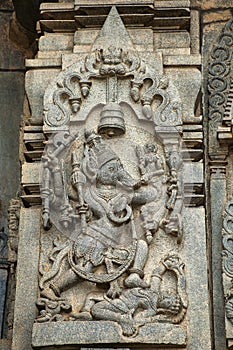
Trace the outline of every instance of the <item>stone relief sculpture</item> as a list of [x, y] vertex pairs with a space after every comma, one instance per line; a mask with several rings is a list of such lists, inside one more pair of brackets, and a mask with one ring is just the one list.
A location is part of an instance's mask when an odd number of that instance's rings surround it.
[[[124, 335], [129, 336], [136, 335], [138, 327], [146, 322], [161, 321], [169, 321], [175, 323], [179, 323], [183, 318], [186, 311], [187, 305], [185, 290], [185, 279], [183, 270], [184, 266], [177, 255], [172, 255], [165, 258], [152, 273], [150, 286], [134, 287], [126, 289], [120, 294], [118, 298], [112, 299], [108, 297], [103, 293], [90, 293], [87, 297], [83, 308], [79, 314], [73, 315], [74, 319], [88, 320], [93, 319], [113, 320], [120, 323]], [[162, 281], [162, 277], [167, 270], [173, 271], [177, 278], [177, 293], [160, 293], [160, 286]], [[139, 309], [144, 310], [137, 313]]]
[[[38, 302], [38, 307], [42, 309], [38, 322], [63, 318], [60, 311], [69, 311], [73, 308], [61, 295], [63, 291], [76, 284], [86, 280], [98, 284], [109, 284], [106, 290], [98, 293], [97, 301], [93, 295], [87, 297], [83, 308], [86, 310], [91, 301], [94, 297], [95, 305], [89, 311], [82, 311], [76, 315], [72, 314], [68, 319], [90, 319], [94, 318], [101, 319], [102, 311], [98, 308], [103, 307], [105, 298], [113, 306], [116, 301], [120, 303], [122, 298], [131, 301], [131, 297], [136, 293], [134, 312], [141, 306], [140, 294], [146, 293], [146, 298], [158, 300], [165, 298], [162, 304], [167, 305], [162, 311], [159, 306], [150, 311], [154, 316], [161, 313], [166, 315], [165, 319], [175, 322], [179, 320], [178, 314], [183, 313], [187, 306], [185, 299], [185, 280], [183, 268], [183, 264], [176, 255], [171, 255], [158, 265], [163, 267], [162, 271], [156, 276], [154, 270], [151, 278], [154, 282], [147, 283], [144, 279], [144, 268], [148, 258], [148, 252], [149, 246], [160, 225], [164, 225], [166, 210], [166, 179], [163, 160], [155, 152], [158, 147], [154, 144], [148, 144], [135, 150], [138, 156], [141, 181], [133, 178], [124, 168], [118, 156], [107, 144], [101, 136], [92, 131], [85, 133], [85, 143], [81, 165], [74, 150], [71, 154], [71, 187], [64, 196], [63, 171], [57, 158], [47, 156], [46, 164], [51, 170], [53, 178], [53, 189], [52, 198], [53, 204], [59, 216], [59, 224], [72, 231], [72, 240], [60, 246], [56, 244], [50, 258], [53, 262], [51, 270], [47, 273], [42, 272], [43, 276], [40, 283], [41, 289], [41, 298]], [[177, 290], [175, 294], [168, 291], [163, 295], [159, 295], [159, 285], [155, 288], [156, 280], [161, 282], [166, 270], [173, 271]], [[119, 316], [116, 312], [110, 310], [102, 319], [118, 320]], [[137, 208], [139, 212], [137, 219], [141, 221], [140, 236], [135, 225], [134, 212]], [[133, 323], [130, 329], [124, 333], [131, 336], [134, 332]], [[75, 205], [69, 204], [69, 191]], [[61, 272], [64, 263], [68, 267]], [[162, 211], [156, 208], [162, 207]], [[109, 315], [114, 314], [113, 319]]]
[[[45, 247], [50, 247], [49, 254], [47, 248], [42, 249], [39, 284], [40, 288], [37, 304], [39, 312], [36, 322], [61, 321], [99, 321], [106, 320], [116, 322], [121, 326], [123, 337], [137, 336], [139, 327], [146, 324], [159, 322], [180, 323], [184, 318], [188, 304], [186, 294], [184, 263], [179, 253], [182, 236], [182, 219], [183, 197], [182, 166], [180, 134], [182, 130], [182, 106], [177, 91], [162, 72], [158, 72], [140, 58], [135, 50], [115, 8], [113, 8], [93, 46], [91, 53], [82, 61], [75, 63], [63, 71], [46, 91], [44, 102], [45, 108], [44, 131], [54, 135], [49, 138], [43, 160], [41, 191], [44, 208], [43, 215]], [[114, 47], [108, 29], [113, 26], [117, 28], [115, 34], [119, 35], [119, 40]]]

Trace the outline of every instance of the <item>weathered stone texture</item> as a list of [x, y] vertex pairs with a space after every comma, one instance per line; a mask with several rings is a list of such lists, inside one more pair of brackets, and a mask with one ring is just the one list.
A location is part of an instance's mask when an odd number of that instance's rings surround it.
[[20, 169], [19, 158], [19, 133], [21, 118], [23, 112], [24, 90], [24, 75], [22, 71], [24, 68], [24, 54], [10, 41], [9, 34], [10, 22], [13, 10], [13, 6], [12, 2], [3, 0], [0, 4], [0, 22], [1, 30], [0, 43], [1, 47], [0, 54], [0, 103], [1, 107], [0, 112], [0, 160], [1, 172], [0, 195], [0, 348], [6, 350], [10, 350], [12, 325], [10, 314], [10, 306], [13, 301], [14, 287], [14, 262], [9, 261], [7, 242], [9, 232], [8, 227], [8, 208], [11, 198], [16, 197], [19, 190]]
[[10, 21], [12, 14], [12, 12], [0, 12], [0, 16], [1, 36], [0, 41], [1, 45], [0, 58], [0, 69], [12, 69], [10, 70], [24, 69], [24, 54], [18, 49], [14, 45], [9, 39], [9, 33]]
[[[14, 0], [17, 15], [12, 17], [12, 1], [3, 0], [0, 5], [0, 23], [2, 30], [0, 60], [0, 122], [0, 167], [4, 169], [0, 189], [2, 208], [1, 226], [7, 227], [6, 213], [8, 200], [15, 196], [19, 187], [18, 134], [23, 107], [25, 56], [27, 70], [25, 83], [26, 99], [22, 129], [22, 207], [20, 218], [16, 296], [12, 350], [53, 349], [73, 349], [90, 350], [89, 346], [102, 350], [108, 346], [122, 350], [155, 348], [161, 350], [182, 348], [186, 350], [225, 350], [233, 347], [233, 328], [231, 320], [232, 277], [226, 269], [222, 271], [222, 239], [225, 235], [222, 219], [225, 206], [232, 196], [232, 120], [233, 107], [230, 74], [224, 76], [226, 85], [221, 113], [223, 120], [212, 118], [209, 124], [211, 99], [207, 96], [217, 91], [221, 96], [221, 82], [212, 85], [213, 72], [208, 71], [208, 64], [214, 60], [212, 55], [223, 26], [232, 16], [231, 4], [227, 0], [216, 1], [182, 0], [178, 1], [126, 0], [72, 0], [42, 3], [40, 21], [36, 26], [40, 33], [36, 58], [32, 58], [35, 52], [36, 24], [40, 0], [32, 2]], [[0, 291], [4, 292], [0, 300], [0, 325], [4, 323], [4, 308], [9, 267], [0, 261]], [[107, 187], [102, 178], [108, 170], [102, 168], [109, 162], [122, 167], [117, 187], [112, 181]], [[9, 245], [12, 280], [17, 256], [17, 227], [11, 233]], [[135, 255], [118, 279], [107, 280], [126, 261], [124, 248], [135, 249]], [[118, 236], [134, 235], [135, 248], [126, 240], [123, 248], [118, 241]], [[150, 183], [151, 178], [156, 180], [159, 204], [147, 194], [154, 190]], [[101, 227], [95, 204], [102, 203], [102, 212], [105, 222]], [[0, 349], [10, 350], [10, 340], [0, 340]], [[134, 203], [145, 189], [146, 203]], [[149, 170], [148, 159], [157, 164], [152, 175]], [[134, 196], [130, 193], [125, 195], [124, 186], [134, 187]], [[169, 306], [166, 298], [172, 301], [171, 290], [178, 300]], [[144, 324], [138, 316], [143, 310], [151, 313], [145, 315]], [[121, 200], [114, 208], [115, 192]], [[116, 243], [111, 243], [111, 234], [117, 233]], [[228, 58], [227, 67], [232, 69], [232, 59]], [[55, 138], [49, 138], [56, 131], [62, 132]], [[229, 310], [225, 314], [224, 296]], [[228, 40], [224, 43], [233, 52]], [[222, 59], [219, 65], [220, 69], [226, 60]], [[146, 145], [157, 144], [149, 150]], [[40, 185], [41, 173], [45, 178]], [[76, 242], [66, 241], [69, 236]], [[165, 297], [159, 288], [168, 293]], [[43, 168], [40, 162], [43, 154]]]
[[[40, 25], [45, 34], [39, 39], [39, 50], [36, 60], [27, 60], [26, 91], [31, 113], [28, 127], [24, 127], [25, 160], [22, 166], [23, 203], [27, 206], [41, 205], [39, 191], [40, 159], [43, 151], [45, 138], [58, 129], [62, 133], [48, 142], [49, 155], [43, 155], [42, 180], [43, 225], [47, 231], [42, 230], [37, 212], [32, 245], [36, 257], [27, 273], [35, 275], [29, 288], [31, 292], [21, 318], [27, 318], [28, 328], [18, 330], [23, 291], [18, 279], [13, 349], [22, 346], [36, 349], [59, 346], [65, 349], [77, 345], [126, 344], [155, 346], [159, 349], [182, 347], [188, 350], [211, 349], [208, 307], [208, 288], [203, 199], [204, 180], [201, 143], [203, 139], [200, 110], [201, 59], [199, 52], [199, 13], [187, 11], [190, 2], [140, 2], [144, 12], [144, 18], [137, 9], [138, 2], [129, 3], [118, 1], [120, 16], [114, 7], [109, 14], [111, 3], [106, 1], [101, 9], [94, 2], [42, 4]], [[116, 158], [122, 161], [123, 186], [130, 186], [140, 174], [142, 183], [135, 185], [135, 199], [145, 196], [146, 202], [135, 207], [132, 196], [123, 206], [122, 215], [118, 217], [115, 207], [108, 213], [108, 206], [117, 199], [109, 191], [115, 190], [124, 201], [125, 196], [112, 180], [108, 167], [108, 161], [116, 167]], [[144, 295], [154, 304], [160, 287], [168, 293], [165, 300], [175, 293], [180, 305], [175, 318], [166, 313], [166, 301], [160, 314], [156, 314], [157, 301], [153, 312], [146, 304], [144, 324], [140, 323], [141, 310], [138, 306], [141, 301], [137, 293]], [[20, 233], [22, 237], [19, 246], [21, 257], [30, 251], [30, 247], [22, 248], [29, 236], [25, 223], [35, 211], [24, 208]], [[98, 174], [97, 184], [92, 180], [89, 185], [91, 193], [85, 188], [82, 196], [80, 188], [84, 177], [89, 182], [93, 153], [98, 161], [93, 174]], [[70, 204], [70, 178], [84, 212], [77, 212]], [[157, 199], [150, 200], [150, 180], [154, 176], [162, 194]], [[120, 242], [110, 243], [115, 231], [127, 241], [128, 251], [127, 259]], [[100, 218], [94, 208], [99, 199], [104, 203]], [[60, 191], [65, 191], [62, 197], [67, 203], [61, 206], [57, 196]], [[87, 252], [86, 237], [93, 243], [93, 252]], [[93, 215], [86, 221], [87, 213], [84, 197]], [[112, 255], [106, 254], [98, 245], [100, 241]], [[125, 313], [125, 308], [132, 302], [132, 314]], [[22, 260], [19, 271], [23, 278], [25, 264]], [[130, 240], [131, 234], [137, 235], [134, 248]], [[60, 156], [60, 150], [70, 146], [68, 153]], [[80, 243], [65, 242], [67, 235]], [[86, 263], [95, 265], [94, 271], [86, 269]], [[186, 161], [181, 172], [181, 153]], [[76, 229], [68, 226], [78, 218]], [[50, 219], [57, 222], [50, 230]], [[168, 16], [166, 30], [163, 14]], [[186, 143], [181, 150], [180, 137]], [[59, 244], [53, 239], [57, 236], [62, 240]], [[100, 254], [101, 261], [96, 258], [94, 252]], [[124, 255], [115, 258], [115, 251]], [[40, 275], [35, 272], [39, 262]], [[147, 313], [153, 313], [150, 323]], [[100, 153], [98, 142], [105, 152]], [[35, 302], [39, 313], [35, 316]], [[108, 176], [108, 187], [103, 176]], [[148, 165], [150, 156], [154, 165]], [[135, 255], [131, 258], [133, 249], [137, 249]], [[146, 285], [150, 280], [153, 288]], [[104, 235], [105, 225], [109, 228]], [[159, 166], [158, 159], [164, 159]], [[168, 180], [162, 180], [164, 173]], [[134, 212], [136, 227], [132, 218]], [[86, 261], [79, 266], [82, 258]], [[102, 217], [107, 222], [101, 224]], [[154, 294], [153, 302], [149, 294]], [[81, 228], [82, 234], [76, 237]], [[62, 294], [64, 302], [59, 299]], [[188, 207], [183, 211], [184, 204]]]
[[[1, 336], [3, 333], [4, 335], [6, 330], [5, 327], [5, 323], [4, 314], [6, 302], [7, 290], [8, 269], [8, 265], [7, 263], [3, 264], [1, 260], [0, 262], [0, 289], [1, 293], [0, 298], [0, 318], [1, 332]], [[1, 236], [0, 235], [2, 241], [2, 234]]]
[[[232, 50], [230, 42], [224, 42], [223, 30], [228, 20], [232, 18], [232, 14], [229, 8], [229, 2], [225, 1], [218, 3], [214, 1], [199, 3], [203, 10], [203, 41], [202, 45], [203, 67], [203, 88], [204, 96], [203, 113], [206, 118], [206, 127], [208, 139], [208, 147], [206, 139], [205, 141], [210, 159], [210, 167], [207, 167], [207, 183], [210, 190], [207, 194], [207, 211], [209, 214], [209, 229], [207, 232], [207, 237], [209, 249], [208, 252], [211, 261], [210, 270], [211, 277], [210, 290], [212, 301], [212, 311], [213, 331], [212, 340], [214, 349], [219, 350], [228, 348], [226, 337], [226, 331], [229, 324], [227, 320], [225, 330], [225, 315], [224, 296], [222, 274], [222, 232], [224, 207], [229, 194], [231, 190], [230, 182], [232, 182], [231, 167], [227, 166], [228, 159], [228, 143], [231, 138], [231, 132], [227, 134], [226, 129], [220, 130], [221, 122], [224, 112], [224, 102], [230, 86], [230, 78], [227, 72], [228, 63], [231, 59], [229, 55], [218, 57], [217, 48], [225, 50]], [[217, 106], [214, 96], [221, 87], [213, 83], [219, 79], [223, 79], [225, 87], [221, 90], [223, 98]], [[217, 69], [219, 59], [224, 71], [226, 69], [225, 74]], [[219, 119], [215, 117], [215, 111], [220, 115]], [[217, 137], [217, 130], [219, 126], [219, 134]]]
[[[51, 346], [83, 344], [103, 344], [116, 343], [118, 344], [125, 343], [125, 338], [119, 336], [120, 328], [116, 323], [107, 321], [103, 323], [98, 321], [94, 323], [92, 322], [85, 321], [81, 322], [69, 322], [57, 324], [51, 323], [46, 326], [43, 324], [35, 324], [33, 328], [33, 338], [32, 343], [35, 348], [39, 348], [44, 346]], [[186, 343], [186, 335], [182, 328], [177, 326], [166, 325], [160, 324], [155, 325], [153, 324], [142, 327], [136, 339], [129, 339], [127, 343], [143, 343], [145, 347], [151, 345], [164, 344], [164, 346], [169, 346], [174, 343], [178, 346], [184, 347]]]
[[[38, 209], [22, 209], [20, 215], [19, 239], [17, 275], [16, 298], [15, 304], [16, 306], [14, 313], [14, 326], [12, 350], [26, 349], [31, 350], [31, 340], [32, 334], [31, 330], [36, 313], [36, 306], [34, 302], [37, 295], [37, 282], [38, 266], [39, 250], [38, 239], [41, 232], [37, 229], [40, 225], [40, 217], [41, 211]], [[25, 285], [30, 285], [25, 295]]]
[[209, 298], [208, 277], [207, 271], [208, 271], [206, 252], [207, 248], [203, 241], [203, 237], [205, 236], [205, 212], [203, 207], [192, 209], [190, 208], [186, 208], [184, 216], [185, 224], [184, 243], [187, 259], [187, 267], [190, 275], [187, 281], [187, 285], [189, 289], [190, 305], [187, 316], [189, 321], [188, 324], [188, 349], [194, 350], [199, 349], [212, 349], [210, 330], [209, 305], [208, 298]]
[[220, 10], [220, 12], [222, 8], [227, 8], [227, 10], [230, 6], [230, 2], [227, 0], [220, 0], [222, 1], [214, 0], [205, 1], [197, 0], [191, 0], [191, 3], [193, 7], [196, 7], [202, 10], [210, 10], [213, 12], [217, 11], [216, 12]]
[[5, 218], [1, 225], [7, 227], [7, 211], [9, 200], [14, 197], [15, 197], [19, 188], [19, 176], [20, 172], [19, 155], [19, 134], [20, 122], [23, 111], [24, 87], [24, 74], [20, 72], [0, 72], [0, 101], [1, 105], [0, 118], [1, 122], [0, 137], [0, 165], [2, 170], [0, 188], [3, 214]]
[[[43, 67], [42, 69], [30, 70], [26, 73], [25, 89], [28, 97], [31, 108], [31, 119], [41, 123], [43, 116], [43, 99], [45, 90], [48, 85], [52, 79], [56, 76], [59, 71], [53, 67], [50, 69], [46, 69]], [[51, 61], [52, 64], [54, 64], [54, 57]], [[47, 60], [46, 63], [47, 65]]]

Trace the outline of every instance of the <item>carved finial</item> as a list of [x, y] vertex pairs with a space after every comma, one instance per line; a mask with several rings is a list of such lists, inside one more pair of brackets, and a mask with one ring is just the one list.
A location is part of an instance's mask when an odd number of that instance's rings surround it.
[[107, 49], [114, 44], [115, 50], [134, 50], [133, 44], [131, 39], [125, 27], [115, 6], [113, 6], [96, 40], [93, 45], [92, 50], [93, 51], [100, 49]]

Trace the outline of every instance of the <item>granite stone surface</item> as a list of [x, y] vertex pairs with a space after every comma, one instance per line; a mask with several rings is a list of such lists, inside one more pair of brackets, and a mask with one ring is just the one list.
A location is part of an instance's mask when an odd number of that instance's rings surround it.
[[[88, 1], [84, 0], [41, 4], [39, 51], [35, 59], [27, 60], [26, 89], [30, 115], [23, 127], [24, 153], [22, 168], [23, 207], [20, 217], [17, 282], [12, 350], [113, 348], [213, 350], [211, 342], [210, 301], [211, 284], [208, 277], [210, 252], [207, 242], [208, 235], [205, 217], [205, 163], [203, 141], [205, 137], [202, 123], [201, 76], [202, 63], [200, 51], [199, 10], [192, 7], [189, 1]], [[221, 235], [221, 223], [215, 224], [215, 236]]]

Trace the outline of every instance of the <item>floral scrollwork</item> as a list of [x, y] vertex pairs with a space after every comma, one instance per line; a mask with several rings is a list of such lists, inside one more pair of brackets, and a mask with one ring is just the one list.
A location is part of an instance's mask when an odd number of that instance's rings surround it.
[[80, 109], [81, 104], [83, 99], [85, 99], [89, 94], [91, 83], [86, 77], [79, 74], [73, 72], [65, 76], [62, 82], [57, 83], [57, 89], [53, 92], [52, 103], [48, 104], [44, 109], [44, 116], [46, 123], [50, 126], [55, 126], [57, 127], [68, 124], [71, 118], [71, 116], [77, 114]]

